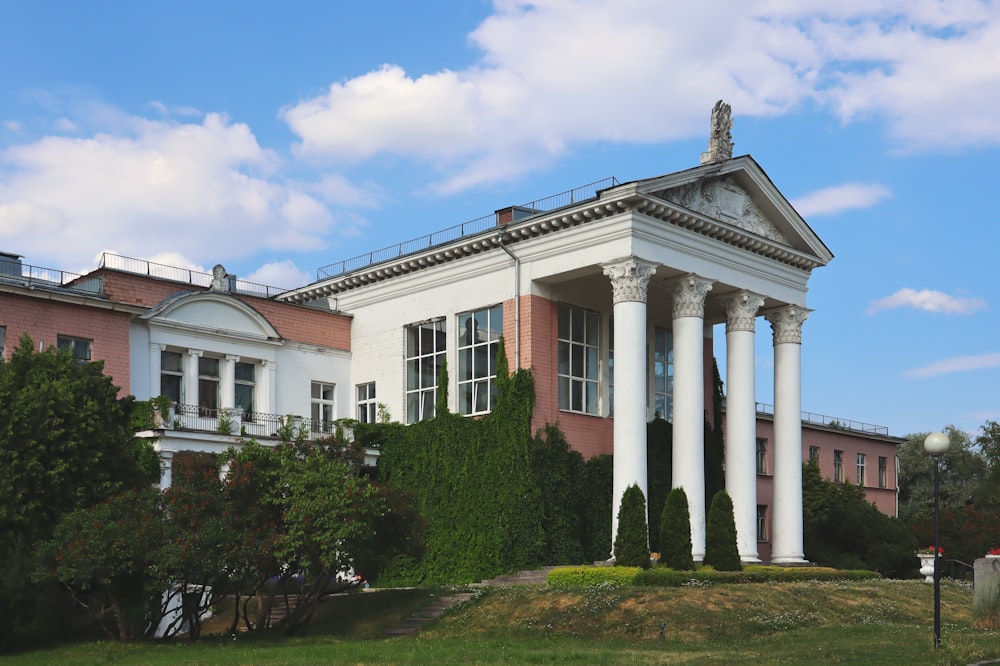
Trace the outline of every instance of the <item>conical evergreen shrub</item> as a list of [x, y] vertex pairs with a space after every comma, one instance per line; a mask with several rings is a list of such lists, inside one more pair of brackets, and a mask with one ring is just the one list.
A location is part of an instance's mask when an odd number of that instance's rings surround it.
[[679, 487], [671, 490], [667, 495], [661, 516], [660, 529], [660, 563], [672, 569], [679, 570], [693, 570], [694, 566], [692, 550], [689, 506], [685, 491]]
[[614, 546], [615, 562], [616, 566], [637, 566], [645, 569], [650, 567], [650, 559], [647, 540], [648, 536], [646, 517], [645, 495], [636, 484], [628, 487], [623, 495], [620, 509], [618, 515], [618, 528]]
[[742, 565], [738, 551], [733, 506], [730, 496], [724, 491], [719, 491], [713, 498], [708, 515], [706, 527], [706, 554], [703, 562], [719, 571], [742, 571]]

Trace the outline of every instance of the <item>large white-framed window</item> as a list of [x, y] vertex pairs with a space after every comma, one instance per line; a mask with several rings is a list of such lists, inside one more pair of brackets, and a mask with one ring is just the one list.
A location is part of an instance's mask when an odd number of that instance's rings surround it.
[[70, 349], [73, 356], [77, 363], [83, 363], [91, 360], [92, 350], [92, 340], [88, 339], [63, 335], [57, 335], [57, 347], [60, 349]]
[[879, 455], [878, 460], [878, 488], [887, 488], [887, 458]]
[[843, 466], [843, 451], [835, 450], [834, 453], [834, 463], [833, 478], [834, 482], [840, 483], [844, 481]]
[[375, 381], [357, 385], [356, 390], [357, 400], [357, 420], [362, 423], [374, 423], [377, 415], [376, 388]]
[[599, 340], [600, 320], [599, 313], [560, 303], [558, 317], [558, 408], [562, 410], [597, 415], [599, 408]]
[[333, 432], [335, 416], [335, 385], [331, 383], [312, 381], [311, 386], [311, 431], [327, 433]]
[[863, 487], [866, 483], [866, 454], [862, 453], [856, 453], [857, 475], [857, 484]]
[[406, 342], [406, 399], [407, 423], [413, 423], [434, 417], [438, 378], [444, 362], [447, 348], [445, 319], [439, 319], [410, 325], [405, 328]]
[[183, 404], [183, 355], [176, 351], [162, 350], [160, 354], [160, 395], [165, 396], [175, 403]]
[[467, 415], [488, 413], [493, 409], [496, 397], [496, 360], [499, 342], [503, 332], [503, 318], [502, 305], [498, 304], [487, 308], [458, 314], [458, 410], [460, 414]]
[[198, 359], [198, 405], [201, 415], [215, 417], [220, 405], [220, 358], [201, 355]]
[[760, 475], [767, 475], [767, 438], [756, 438], [756, 473]]
[[243, 420], [253, 420], [253, 415], [255, 411], [256, 398], [256, 364], [248, 362], [236, 362], [234, 369], [234, 384], [235, 406], [244, 413]]
[[674, 366], [672, 332], [664, 328], [656, 327], [654, 331], [653, 367], [654, 373], [654, 414], [666, 420], [672, 421], [672, 403]]

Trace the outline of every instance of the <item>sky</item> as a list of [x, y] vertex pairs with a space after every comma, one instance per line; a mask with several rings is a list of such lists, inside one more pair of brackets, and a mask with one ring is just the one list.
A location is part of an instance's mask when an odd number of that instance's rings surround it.
[[[216, 262], [246, 280], [288, 289], [311, 282], [323, 266], [611, 176], [625, 182], [694, 167], [707, 146], [710, 109], [721, 98], [733, 106], [735, 155], [751, 154], [832, 251], [836, 259], [812, 273], [808, 302], [813, 311], [803, 329], [803, 410], [884, 427], [899, 436], [956, 426], [973, 434], [987, 420], [1000, 420], [1000, 300], [995, 166], [1000, 158], [1000, 3], [971, 0], [537, 0], [314, 1], [210, 0], [0, 0], [0, 250], [23, 255], [25, 264], [83, 273], [96, 267], [106, 252], [209, 272]], [[770, 328], [758, 319], [757, 400], [773, 402]], [[724, 358], [724, 328], [719, 327], [715, 354]]]

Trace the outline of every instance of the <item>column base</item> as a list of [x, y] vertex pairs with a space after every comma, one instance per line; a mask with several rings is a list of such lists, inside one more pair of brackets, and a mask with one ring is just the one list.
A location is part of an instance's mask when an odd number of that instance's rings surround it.
[[744, 565], [752, 565], [761, 564], [763, 561], [756, 557], [750, 558], [745, 557], [741, 557], [741, 563]]
[[809, 561], [801, 558], [778, 558], [771, 560], [770, 564], [775, 566], [796, 567], [808, 567], [815, 566], [815, 563]]

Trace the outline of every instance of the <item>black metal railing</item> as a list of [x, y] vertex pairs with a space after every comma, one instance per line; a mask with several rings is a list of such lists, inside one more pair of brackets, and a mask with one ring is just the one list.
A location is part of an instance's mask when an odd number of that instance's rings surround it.
[[[802, 422], [817, 424], [832, 428], [837, 428], [884, 436], [889, 436], [888, 427], [870, 424], [847, 419], [803, 411], [801, 415]], [[756, 407], [757, 413], [774, 416], [774, 406], [769, 404], [757, 402]]]
[[24, 264], [19, 261], [0, 260], [0, 280], [21, 284], [25, 286], [36, 287], [58, 288], [91, 295], [104, 296], [103, 282], [98, 278], [88, 278], [83, 275], [66, 271]]
[[387, 261], [395, 259], [459, 239], [476, 235], [495, 227], [502, 222], [501, 217], [503, 211], [512, 210], [512, 221], [519, 221], [538, 214], [590, 199], [595, 198], [600, 190], [620, 184], [615, 177], [609, 177], [601, 180], [521, 205], [515, 206], [411, 240], [403, 242], [345, 260], [317, 268], [317, 281], [342, 275]]
[[283, 415], [255, 412], [246, 412], [237, 408], [220, 409], [191, 405], [175, 404], [168, 415], [161, 420], [160, 427], [170, 430], [186, 430], [204, 432], [213, 432], [218, 434], [289, 441], [299, 438], [315, 439], [332, 435], [336, 430], [337, 424], [332, 421], [315, 420], [293, 415]]
[[[99, 267], [111, 269], [204, 287], [208, 287], [212, 284], [213, 278], [212, 274], [179, 267], [166, 265], [110, 253], [103, 253], [101, 259]], [[232, 293], [269, 298], [279, 295], [289, 289], [268, 286], [232, 277], [228, 288]]]

